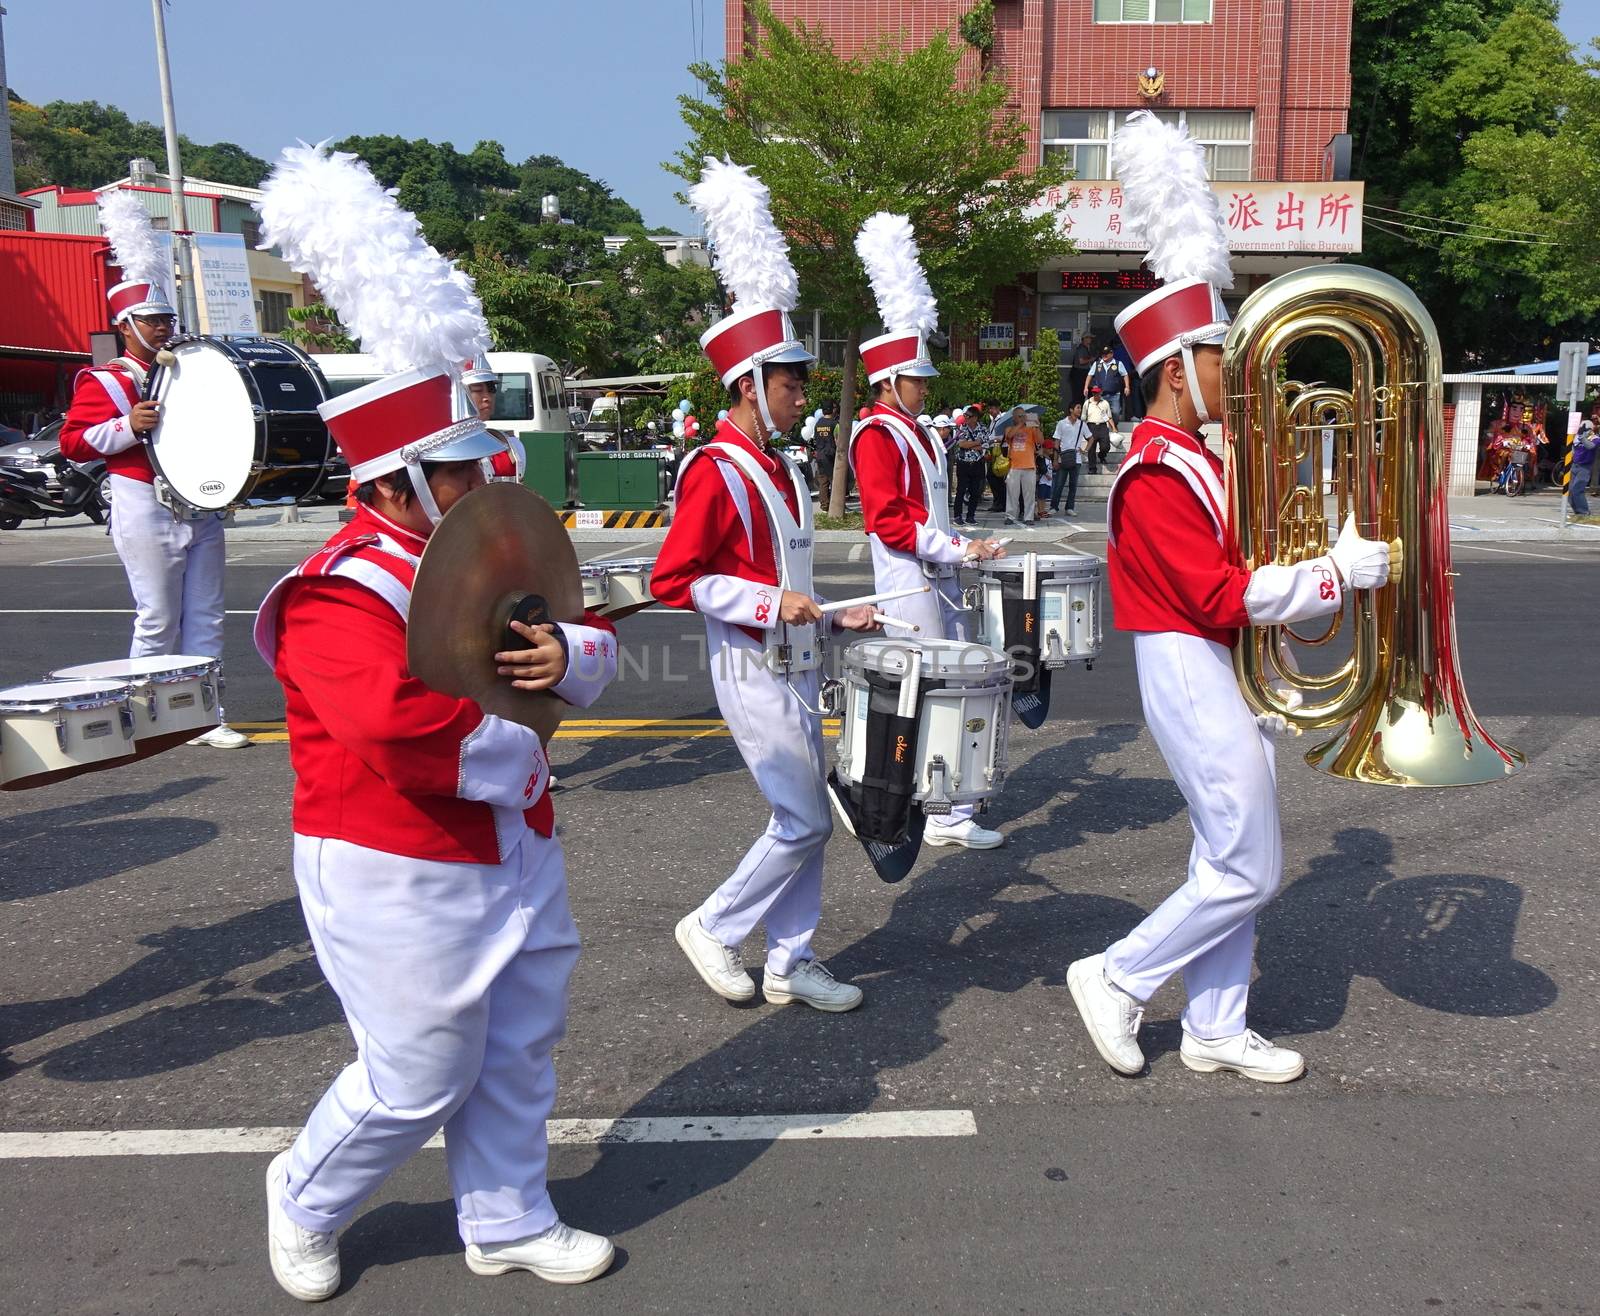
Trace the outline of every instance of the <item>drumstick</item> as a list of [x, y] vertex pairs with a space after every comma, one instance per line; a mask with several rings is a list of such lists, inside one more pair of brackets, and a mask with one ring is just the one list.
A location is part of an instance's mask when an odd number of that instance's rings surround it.
[[900, 686], [897, 713], [900, 717], [909, 719], [917, 717], [922, 657], [920, 650], [912, 650], [908, 656], [907, 669]]
[[873, 604], [919, 595], [928, 592], [931, 586], [926, 585], [916, 588], [865, 595], [818, 604], [820, 612], [824, 614], [853, 606]]
[[888, 615], [880, 612], [874, 611], [872, 615], [872, 620], [881, 626], [888, 628], [898, 628], [920, 633], [920, 626]]

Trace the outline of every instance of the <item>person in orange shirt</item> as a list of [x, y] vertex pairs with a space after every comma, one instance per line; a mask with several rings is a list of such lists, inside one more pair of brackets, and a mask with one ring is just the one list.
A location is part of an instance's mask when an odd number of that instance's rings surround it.
[[1014, 408], [1002, 439], [1011, 465], [1006, 480], [1005, 524], [1014, 524], [1013, 508], [1024, 523], [1033, 523], [1036, 514], [1037, 455], [1040, 444], [1040, 435], [1029, 412], [1020, 404]]

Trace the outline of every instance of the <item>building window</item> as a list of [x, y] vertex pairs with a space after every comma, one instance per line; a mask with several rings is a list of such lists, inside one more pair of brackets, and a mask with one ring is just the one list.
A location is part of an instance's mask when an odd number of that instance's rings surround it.
[[292, 305], [292, 295], [287, 293], [263, 291], [261, 295], [261, 303], [259, 321], [262, 333], [282, 333], [290, 324], [288, 312]]
[[[1078, 179], [1110, 179], [1109, 147], [1116, 128], [1126, 121], [1129, 111], [1046, 110], [1043, 116], [1041, 139], [1046, 158], [1059, 152]], [[1252, 175], [1253, 115], [1248, 111], [1192, 111], [1156, 111], [1162, 121], [1183, 125], [1203, 149], [1208, 177], [1216, 181], [1249, 181]]]
[[1130, 23], [1145, 24], [1210, 23], [1212, 18], [1212, 0], [1094, 0], [1093, 18], [1096, 23]]
[[1106, 111], [1046, 110], [1043, 116], [1042, 144], [1046, 158], [1062, 157], [1076, 178], [1103, 179], [1109, 177], [1108, 145], [1111, 133], [1112, 113]]
[[240, 230], [247, 248], [253, 250], [260, 245], [260, 222], [253, 220], [242, 220]]

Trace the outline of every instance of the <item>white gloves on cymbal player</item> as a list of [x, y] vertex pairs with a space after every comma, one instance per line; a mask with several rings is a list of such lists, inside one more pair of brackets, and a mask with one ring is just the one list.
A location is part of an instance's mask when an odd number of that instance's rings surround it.
[[1392, 558], [1398, 554], [1398, 548], [1383, 540], [1364, 539], [1356, 530], [1354, 516], [1350, 515], [1346, 519], [1337, 540], [1329, 552], [1347, 587], [1356, 590], [1377, 589], [1387, 584], [1391, 574]]

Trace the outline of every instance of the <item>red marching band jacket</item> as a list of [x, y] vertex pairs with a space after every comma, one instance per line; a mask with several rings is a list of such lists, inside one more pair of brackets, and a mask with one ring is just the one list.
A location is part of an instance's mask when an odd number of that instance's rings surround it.
[[118, 361], [80, 371], [75, 380], [73, 397], [60, 433], [60, 448], [65, 457], [79, 463], [105, 458], [108, 473], [150, 483], [154, 482], [154, 472], [142, 439], [134, 434], [127, 416], [140, 398], [141, 386], [127, 366]]
[[1253, 573], [1245, 563], [1231, 529], [1222, 463], [1196, 436], [1166, 422], [1147, 418], [1134, 430], [1127, 455], [1108, 494], [1108, 570], [1116, 628], [1127, 632], [1186, 632], [1231, 648], [1237, 641], [1240, 628], [1261, 622], [1281, 620], [1280, 612], [1314, 615], [1335, 611], [1342, 604], [1343, 590], [1330, 563], [1321, 558], [1294, 575], [1279, 567]]
[[[742, 472], [713, 448], [682, 472], [673, 520], [655, 563], [650, 588], [661, 605], [694, 610], [737, 626], [758, 643], [778, 624], [779, 566], [775, 556], [772, 531], [759, 493]], [[734, 444], [752, 453], [779, 490], [792, 514], [800, 516], [795, 493], [781, 463], [728, 421], [719, 424], [714, 442]]]
[[[937, 463], [937, 455], [930, 441], [914, 419], [884, 403], [875, 403], [852, 443], [850, 453], [860, 494], [865, 532], [875, 536], [889, 549], [937, 562], [960, 562], [965, 555], [967, 540], [961, 536], [945, 534], [932, 525], [920, 466], [902, 451], [896, 435], [909, 430], [931, 462]], [[893, 431], [886, 422], [871, 423], [880, 415], [901, 422]]]
[[[525, 826], [547, 837], [554, 826], [546, 755], [533, 730], [482, 712], [477, 703], [436, 692], [410, 675], [406, 660], [406, 624], [412, 583], [425, 540], [362, 505], [354, 519], [272, 589], [258, 610], [255, 645], [285, 690], [291, 759], [296, 777], [292, 824], [296, 834], [339, 840], [394, 854], [434, 861], [493, 864], [506, 858]], [[586, 613], [581, 624], [563, 624], [568, 650], [568, 673], [553, 691], [575, 705], [588, 707], [615, 675], [617, 655], [614, 627], [603, 618]]]

